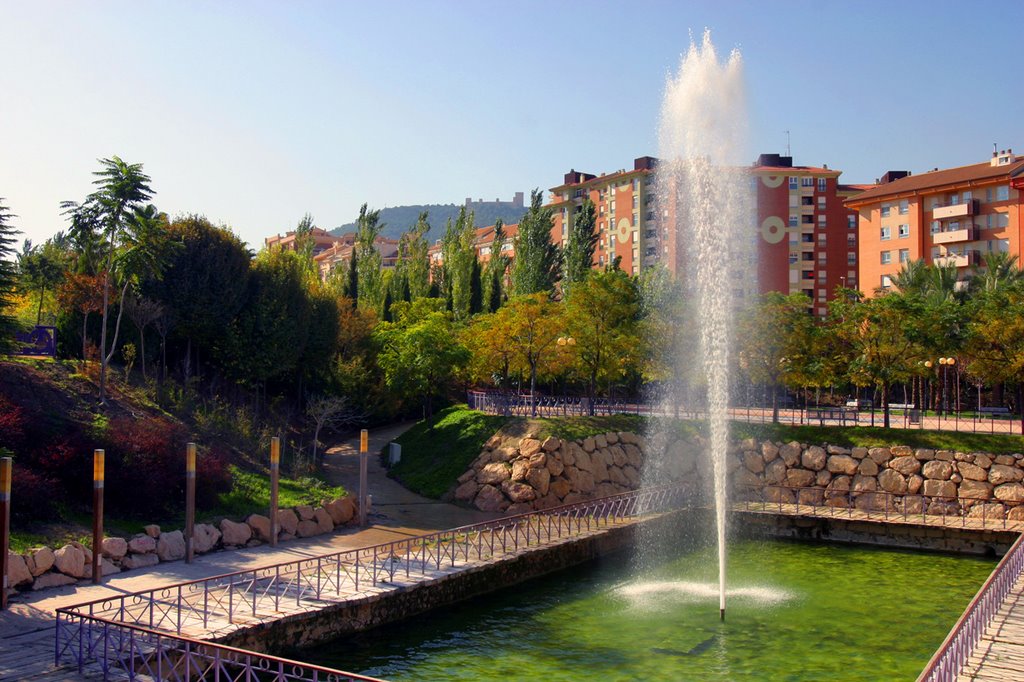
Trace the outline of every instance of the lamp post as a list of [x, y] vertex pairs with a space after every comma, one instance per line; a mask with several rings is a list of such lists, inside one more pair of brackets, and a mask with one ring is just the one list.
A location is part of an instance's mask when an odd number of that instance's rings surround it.
[[943, 369], [943, 398], [942, 403], [943, 409], [943, 413], [948, 413], [948, 368], [956, 363], [955, 357], [941, 357], [938, 361]]

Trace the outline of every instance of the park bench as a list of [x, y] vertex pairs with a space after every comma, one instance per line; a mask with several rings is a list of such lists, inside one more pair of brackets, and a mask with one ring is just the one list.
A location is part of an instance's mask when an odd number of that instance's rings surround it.
[[1003, 407], [981, 407], [978, 411], [980, 416], [995, 419], [999, 417], [1010, 417], [1011, 415], [1009, 408]]
[[820, 426], [827, 421], [833, 421], [838, 423], [844, 425], [850, 420], [856, 423], [858, 411], [839, 407], [841, 408], [808, 408], [806, 411], [808, 421], [817, 420]]

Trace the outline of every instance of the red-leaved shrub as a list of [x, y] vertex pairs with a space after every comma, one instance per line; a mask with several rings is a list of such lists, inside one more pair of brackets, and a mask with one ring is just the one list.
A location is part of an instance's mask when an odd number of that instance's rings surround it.
[[11, 512], [14, 522], [30, 523], [57, 519], [57, 506], [62, 497], [60, 485], [55, 481], [31, 469], [15, 464], [12, 477]]
[[25, 428], [25, 419], [22, 407], [14, 404], [4, 396], [0, 394], [0, 447], [16, 451], [20, 450], [23, 443]]

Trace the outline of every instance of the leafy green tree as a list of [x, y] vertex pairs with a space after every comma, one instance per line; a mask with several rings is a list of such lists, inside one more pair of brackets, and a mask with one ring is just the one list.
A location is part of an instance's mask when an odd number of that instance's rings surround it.
[[923, 306], [919, 299], [899, 294], [890, 294], [861, 301], [849, 300], [833, 300], [829, 312], [842, 320], [835, 327], [839, 339], [849, 347], [852, 357], [848, 371], [852, 382], [859, 386], [873, 385], [880, 391], [884, 416], [884, 427], [889, 428], [889, 390], [892, 385], [912, 379], [919, 363], [927, 358], [922, 332], [907, 321], [922, 318]]
[[638, 365], [643, 354], [643, 342], [638, 321], [639, 308], [638, 291], [630, 277], [620, 271], [596, 273], [576, 282], [569, 292], [564, 305], [565, 328], [575, 352], [576, 360], [587, 383], [587, 393], [592, 410], [599, 382], [612, 383], [620, 381], [628, 369]]
[[472, 381], [482, 384], [493, 384], [503, 391], [508, 391], [511, 373], [517, 369], [517, 345], [512, 339], [512, 316], [506, 313], [494, 312], [475, 316], [468, 327], [463, 330], [461, 338], [470, 352], [469, 376]]
[[301, 255], [311, 271], [315, 273], [316, 266], [313, 260], [313, 256], [315, 245], [315, 241], [311, 235], [315, 226], [313, 217], [308, 211], [298, 223], [295, 230], [295, 250]]
[[[167, 312], [168, 320], [174, 320], [174, 335], [185, 342], [185, 353], [189, 360], [202, 349], [211, 357], [221, 354], [230, 335], [231, 323], [242, 307], [247, 293], [252, 255], [243, 242], [225, 226], [215, 226], [204, 216], [188, 215], [174, 219], [167, 228], [167, 238], [178, 246], [171, 251], [160, 279], [147, 277], [143, 285], [143, 294], [159, 302]], [[162, 365], [160, 377], [167, 370]]]
[[805, 295], [800, 293], [785, 295], [778, 292], [769, 292], [742, 314], [738, 324], [737, 337], [739, 341], [739, 362], [753, 382], [772, 386], [772, 406], [773, 422], [778, 422], [778, 387], [784, 383], [794, 387], [805, 386], [809, 383], [810, 366], [813, 360], [815, 325], [813, 318], [806, 312], [812, 301]]
[[514, 241], [514, 258], [511, 271], [511, 283], [512, 293], [517, 296], [544, 292], [548, 293], [552, 292], [559, 277], [560, 261], [559, 248], [552, 242], [551, 233], [553, 222], [551, 209], [542, 206], [542, 194], [536, 189], [531, 194], [531, 204], [527, 213], [520, 222], [518, 232]]
[[975, 296], [982, 292], [990, 292], [1020, 286], [1024, 280], [1024, 274], [1020, 269], [1018, 255], [1012, 255], [1007, 252], [992, 252], [985, 255], [984, 267], [969, 280], [968, 291], [970, 295]]
[[375, 243], [383, 226], [379, 221], [380, 210], [368, 211], [367, 205], [363, 203], [357, 221], [356, 239], [353, 253], [356, 259], [358, 294], [356, 298], [359, 306], [379, 311], [384, 297], [382, 270], [382, 257]]
[[33, 246], [30, 240], [25, 240], [22, 251], [18, 257], [19, 281], [23, 289], [38, 292], [38, 299], [36, 325], [41, 324], [42, 312], [46, 292], [54, 292], [64, 279], [66, 255], [59, 248], [52, 239], [39, 246]]
[[17, 274], [15, 264], [9, 259], [14, 253], [15, 236], [19, 233], [11, 223], [11, 219], [15, 217], [8, 209], [0, 197], [0, 353], [8, 350], [13, 346], [14, 334], [17, 328], [16, 321], [8, 312], [13, 306], [17, 282]]
[[693, 309], [688, 305], [682, 283], [671, 275], [665, 267], [659, 266], [641, 270], [637, 284], [640, 291], [640, 312], [645, 354], [643, 372], [645, 379], [663, 388], [663, 399], [671, 401], [674, 414], [678, 417], [680, 402], [687, 386], [698, 381], [697, 363], [686, 363], [678, 361], [690, 349], [698, 347], [699, 341], [696, 335], [699, 327], [691, 318]]
[[1024, 403], [1022, 388], [1024, 381], [1024, 291], [1015, 287], [981, 288], [975, 296], [975, 303], [971, 321], [967, 324], [964, 351], [967, 360], [966, 369], [972, 375], [993, 386], [1004, 383], [1016, 386], [1018, 410]]
[[430, 265], [428, 252], [429, 246], [426, 236], [431, 227], [428, 221], [428, 215], [426, 211], [419, 213], [419, 219], [410, 231], [402, 235], [399, 241], [398, 254], [398, 261], [396, 265], [396, 272], [401, 273], [403, 289], [408, 288], [408, 297], [402, 291], [397, 298], [404, 300], [411, 300], [429, 295], [430, 285]]
[[469, 307], [469, 314], [472, 315], [478, 314], [483, 311], [483, 295], [482, 268], [479, 261], [474, 255], [471, 266]]
[[584, 281], [592, 270], [593, 258], [600, 235], [595, 230], [596, 214], [593, 202], [588, 197], [583, 203], [572, 215], [572, 221], [563, 255], [563, 289], [568, 292], [573, 284]]
[[511, 298], [496, 314], [501, 318], [507, 318], [506, 325], [509, 340], [513, 343], [518, 358], [529, 371], [531, 401], [533, 405], [532, 414], [536, 417], [536, 382], [538, 373], [556, 360], [554, 351], [557, 339], [564, 334], [564, 325], [559, 307], [550, 301], [546, 293], [539, 293]]
[[380, 323], [373, 334], [380, 350], [378, 362], [383, 371], [388, 388], [406, 397], [418, 397], [422, 400], [423, 415], [428, 421], [433, 415], [433, 399], [444, 393], [470, 358], [468, 350], [458, 341], [452, 316], [440, 308], [441, 304], [437, 299], [420, 298], [410, 304], [399, 303], [394, 306], [396, 321]]
[[491, 246], [490, 257], [483, 272], [482, 279], [484, 288], [483, 295], [486, 312], [495, 312], [501, 307], [504, 297], [505, 279], [509, 269], [510, 261], [503, 248], [507, 240], [505, 234], [503, 221], [499, 219], [494, 226], [494, 234]]
[[455, 221], [448, 220], [445, 234], [441, 244], [442, 262], [445, 273], [444, 283], [447, 295], [451, 300], [451, 307], [456, 320], [466, 319], [471, 313], [472, 285], [473, 273], [477, 257], [474, 244], [475, 234], [473, 212], [467, 212], [463, 206]]

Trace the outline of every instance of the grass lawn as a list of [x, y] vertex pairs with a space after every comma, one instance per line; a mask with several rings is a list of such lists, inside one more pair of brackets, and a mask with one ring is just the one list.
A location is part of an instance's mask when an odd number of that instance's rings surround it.
[[1024, 451], [1024, 438], [1012, 435], [905, 429], [886, 429], [879, 427], [797, 426], [733, 422], [731, 428], [733, 439], [750, 437], [780, 441], [798, 441], [806, 443], [826, 443], [849, 447], [864, 447], [898, 445], [906, 445], [916, 448], [970, 452], [1012, 453]]
[[426, 422], [420, 422], [400, 436], [397, 441], [402, 447], [401, 461], [390, 469], [389, 474], [408, 488], [424, 496], [436, 499], [441, 497], [479, 454], [485, 441], [511, 419], [501, 416], [494, 416], [471, 410], [464, 404], [450, 407], [434, 415], [429, 426]]

